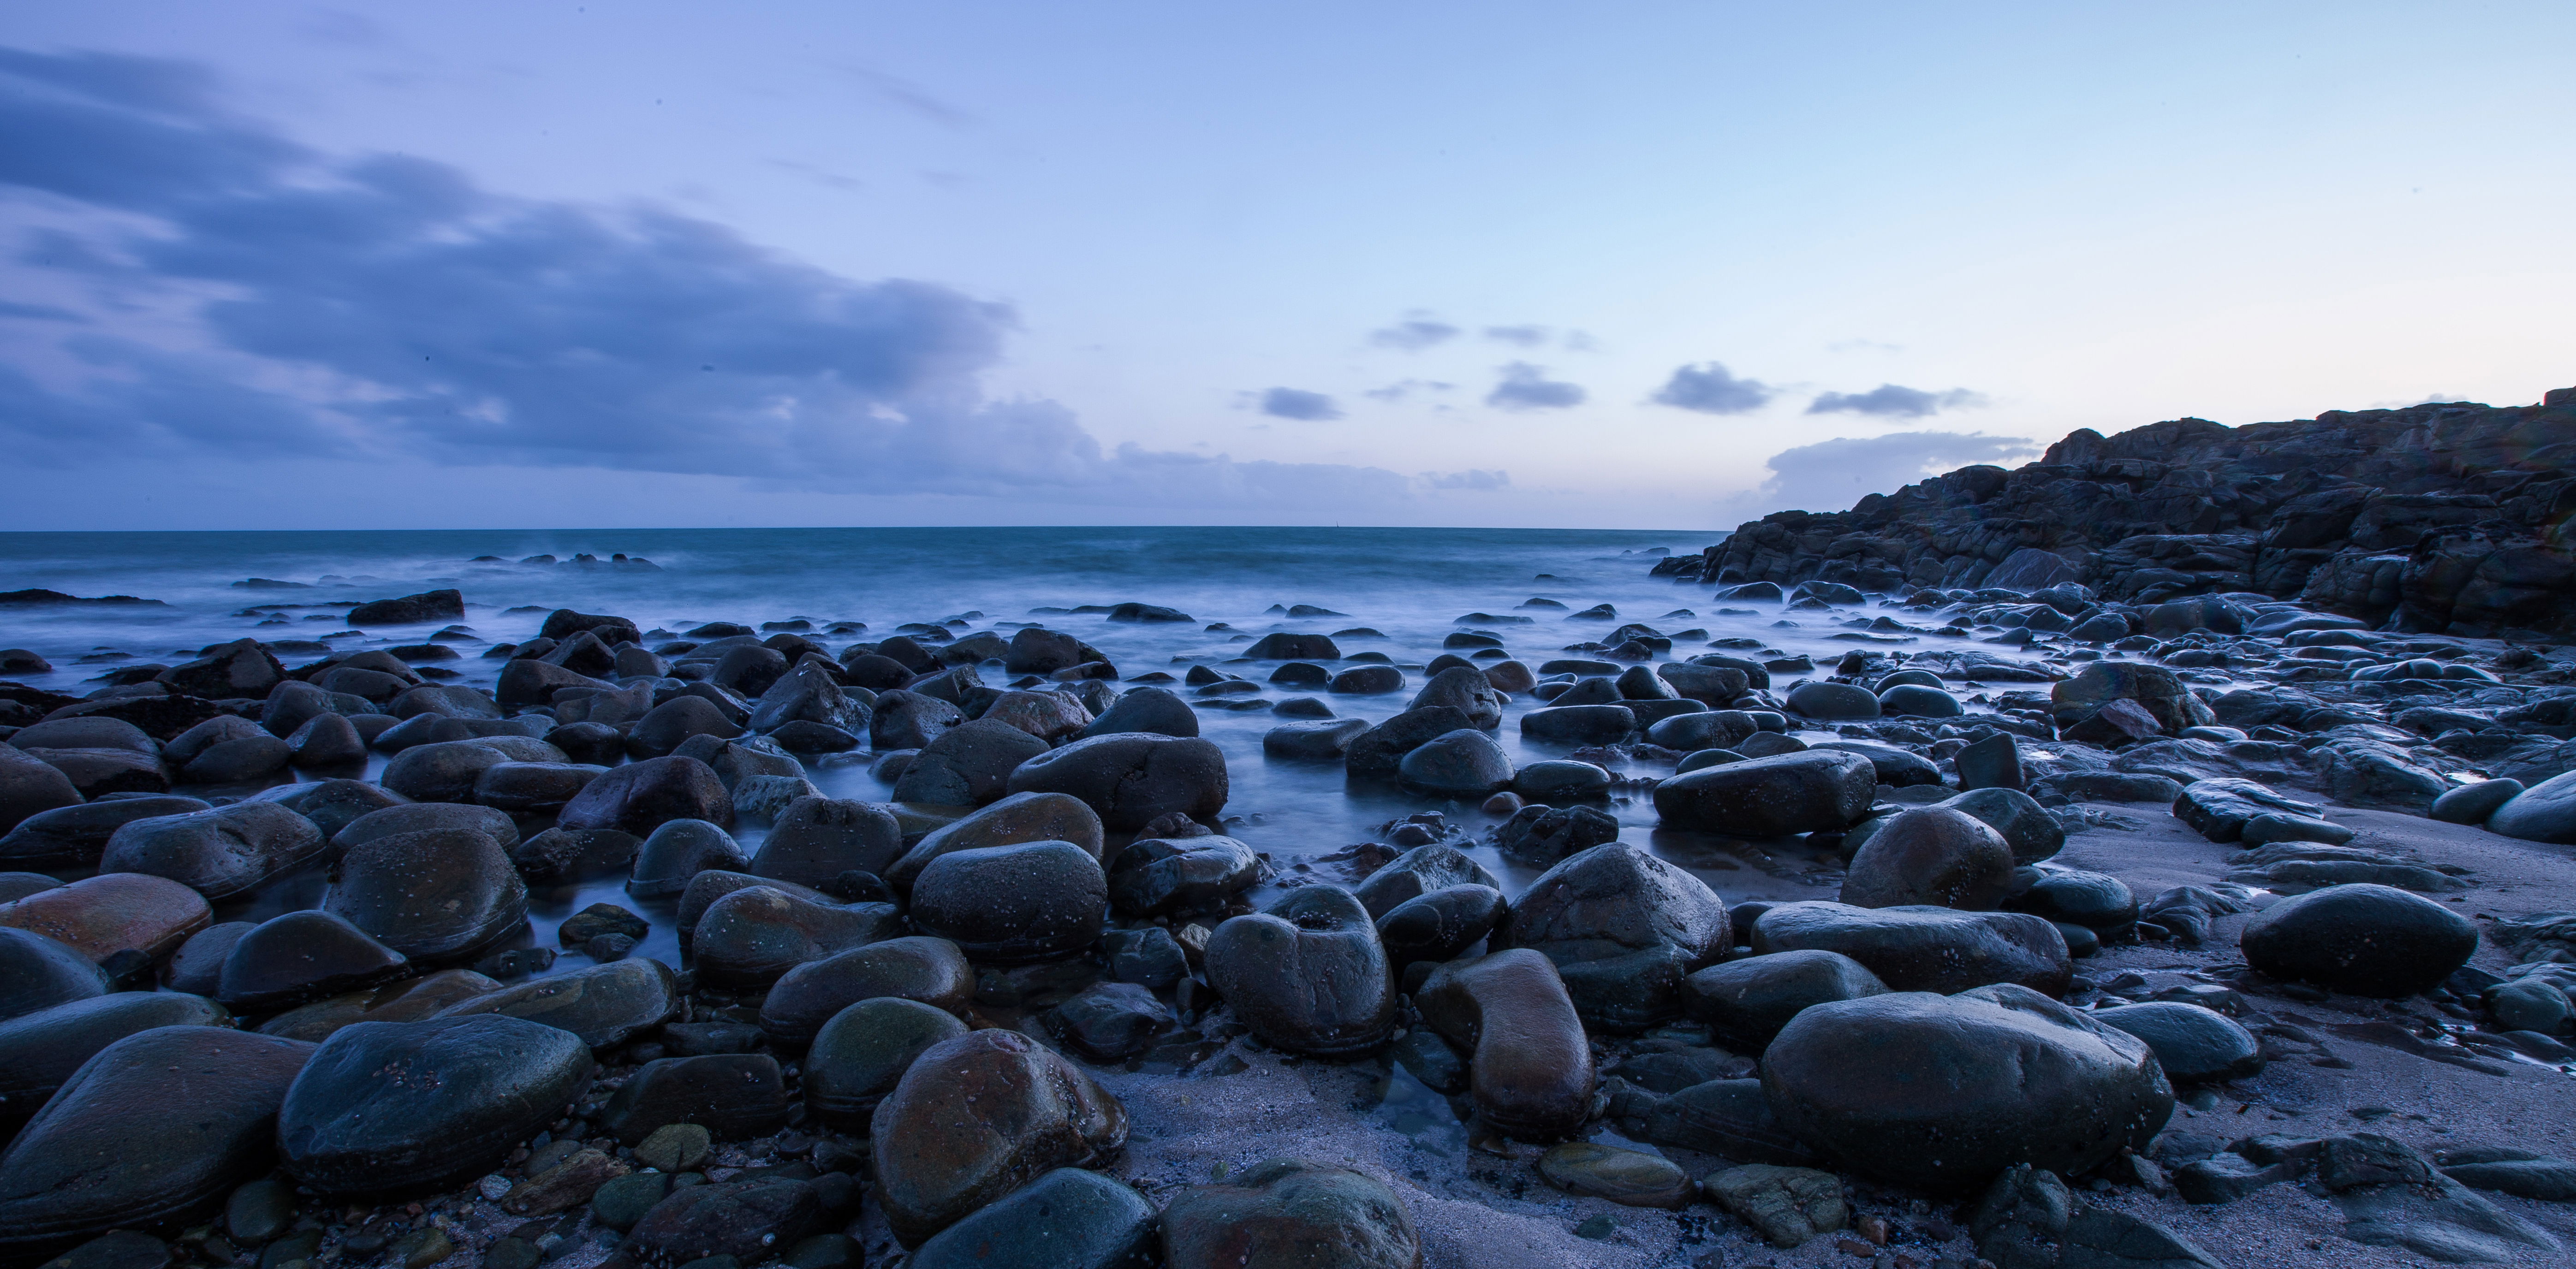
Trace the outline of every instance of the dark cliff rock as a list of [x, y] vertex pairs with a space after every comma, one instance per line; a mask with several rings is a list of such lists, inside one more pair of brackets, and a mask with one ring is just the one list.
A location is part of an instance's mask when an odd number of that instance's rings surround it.
[[1711, 583], [1835, 581], [1868, 590], [1999, 587], [2026, 591], [2072, 580], [2133, 604], [2228, 592], [2295, 598], [2396, 630], [2477, 634], [2512, 628], [2576, 631], [2576, 388], [2551, 390], [2540, 405], [2499, 408], [2465, 402], [2322, 414], [2312, 419], [2231, 427], [2186, 417], [2105, 437], [2089, 429], [2073, 432], [2036, 462], [2014, 470], [1979, 464], [1865, 499], [1847, 512], [1782, 511], [1743, 525], [1724, 543], [1658, 563], [1655, 573]]

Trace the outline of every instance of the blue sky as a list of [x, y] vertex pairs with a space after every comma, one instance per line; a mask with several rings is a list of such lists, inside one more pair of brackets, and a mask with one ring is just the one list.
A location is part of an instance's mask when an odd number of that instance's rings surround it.
[[2564, 5], [982, 5], [463, 3], [421, 8], [113, 3], [13, 9], [0, 39], [0, 442], [32, 473], [0, 508], [0, 528], [1043, 523], [1393, 523], [1708, 528], [1788, 505], [1826, 508], [1967, 461], [2019, 461], [2076, 426], [2113, 430], [2190, 413], [2234, 424], [2438, 398], [2523, 403], [2576, 380], [2573, 237], [2576, 10]]

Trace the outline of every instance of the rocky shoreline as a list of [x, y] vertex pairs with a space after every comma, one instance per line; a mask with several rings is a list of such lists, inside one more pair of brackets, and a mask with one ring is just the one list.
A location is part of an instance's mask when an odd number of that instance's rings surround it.
[[[2094, 593], [2082, 582], [1872, 596], [1822, 579], [1730, 582], [1731, 616], [1836, 631], [1839, 661], [1543, 600], [1464, 616], [1439, 646], [1350, 653], [1321, 608], [1238, 633], [1143, 603], [918, 624], [882, 638], [853, 622], [658, 628], [560, 608], [515, 644], [477, 636], [459, 589], [347, 604], [350, 638], [227, 641], [177, 665], [115, 664], [86, 696], [0, 683], [0, 1258], [72, 1269], [866, 1266], [2005, 1266], [2560, 1263], [2576, 1230], [2576, 1050], [2567, 1046], [2576, 960], [2576, 669], [2555, 647], [2384, 624], [2247, 591]], [[1265, 765], [1342, 772], [1351, 796], [1409, 805], [1362, 844], [1256, 848], [1241, 777]], [[1152, 671], [1111, 664], [1083, 623], [1236, 640], [1232, 655]], [[1813, 888], [1798, 902], [1725, 896], [1726, 877], [1758, 872]], [[620, 895], [532, 929], [541, 900], [605, 881]], [[813, 778], [861, 763], [884, 785], [876, 799], [824, 797]], [[1273, 719], [1254, 751], [1210, 738], [1234, 711]], [[9, 649], [17, 674], [51, 671], [42, 652]]]
[[2393, 631], [2485, 637], [2576, 633], [2576, 547], [2569, 528], [2576, 500], [2576, 388], [2562, 388], [2530, 407], [2496, 408], [2469, 402], [2319, 414], [2316, 418], [2232, 428], [2188, 417], [2110, 436], [2079, 429], [2018, 470], [1979, 464], [1863, 500], [1848, 512], [1783, 511], [1743, 525], [1723, 543], [1658, 565], [1663, 574], [1713, 584], [1836, 582], [1875, 592], [1982, 587], [2026, 591], [2077, 581], [2109, 599], [2142, 605], [2227, 591], [2295, 599]]

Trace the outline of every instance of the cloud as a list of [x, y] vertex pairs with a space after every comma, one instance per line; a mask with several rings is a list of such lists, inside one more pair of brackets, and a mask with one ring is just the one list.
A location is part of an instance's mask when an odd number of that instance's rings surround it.
[[1272, 387], [1258, 394], [1258, 409], [1263, 414], [1281, 418], [1304, 421], [1326, 421], [1339, 419], [1345, 416], [1329, 395], [1285, 387]]
[[1424, 472], [1419, 475], [1429, 488], [1446, 490], [1495, 491], [1510, 487], [1511, 482], [1508, 471], [1469, 469], [1462, 471], [1447, 473]]
[[1509, 326], [1487, 326], [1482, 333], [1487, 339], [1514, 344], [1523, 347], [1536, 347], [1547, 343], [1551, 333], [1548, 327], [1537, 325], [1513, 325]]
[[1806, 410], [1810, 414], [1844, 412], [1893, 417], [1924, 417], [1946, 408], [1971, 407], [1985, 405], [1985, 399], [1979, 394], [1962, 388], [1937, 393], [1891, 384], [1883, 384], [1870, 392], [1853, 394], [1827, 392], [1816, 398]]
[[1445, 392], [1453, 390], [1457, 386], [1449, 382], [1412, 379], [1406, 379], [1379, 388], [1364, 390], [1361, 395], [1381, 401], [1394, 402], [1403, 400], [1415, 392]]
[[2038, 448], [2026, 439], [1979, 434], [1925, 431], [1828, 440], [1781, 451], [1766, 462], [1773, 474], [1757, 489], [1739, 497], [1736, 504], [1751, 513], [1790, 508], [1813, 511], [1843, 510], [1871, 493], [1890, 493], [1927, 475], [1967, 465], [2036, 454]]
[[1709, 414], [1739, 414], [1759, 409], [1773, 397], [1774, 391], [1760, 381], [1736, 378], [1720, 363], [1713, 361], [1694, 366], [1686, 364], [1676, 369], [1669, 380], [1651, 399], [1652, 403]]
[[1501, 380], [1485, 399], [1487, 406], [1516, 412], [1568, 408], [1582, 403], [1587, 397], [1586, 391], [1578, 385], [1545, 379], [1545, 368], [1522, 362], [1512, 362], [1500, 368]]
[[12, 301], [0, 301], [0, 317], [34, 320], [77, 322], [83, 320], [79, 314], [71, 310], [54, 305], [34, 304]]
[[647, 204], [610, 209], [489, 192], [452, 167], [411, 157], [322, 155], [223, 109], [212, 78], [192, 64], [95, 54], [0, 52], [0, 189], [20, 194], [17, 266], [85, 290], [95, 323], [55, 339], [0, 342], [0, 451], [36, 464], [328, 457], [401, 464], [602, 468], [739, 477], [781, 487], [859, 493], [1040, 497], [1066, 501], [1378, 501], [1409, 496], [1410, 479], [1379, 468], [1261, 462], [1103, 445], [1057, 402], [987, 397], [981, 384], [1017, 323], [1011, 308], [931, 281], [849, 279], [747, 241], [726, 227]]
[[1435, 319], [1423, 312], [1415, 311], [1396, 324], [1371, 332], [1366, 341], [1374, 346], [1409, 351], [1420, 351], [1451, 339], [1462, 333], [1459, 327]]
[[909, 81], [865, 66], [844, 64], [835, 68], [881, 99], [923, 119], [953, 131], [962, 131], [975, 126], [982, 121], [972, 113], [948, 103]]

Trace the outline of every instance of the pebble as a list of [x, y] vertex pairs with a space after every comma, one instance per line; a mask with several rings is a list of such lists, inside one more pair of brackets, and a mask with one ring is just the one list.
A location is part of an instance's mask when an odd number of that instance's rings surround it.
[[1679, 1209], [1697, 1196], [1697, 1188], [1681, 1168], [1660, 1156], [1639, 1151], [1584, 1142], [1559, 1145], [1541, 1154], [1535, 1165], [1540, 1176], [1552, 1186], [1576, 1197], [1602, 1198], [1626, 1206]]

